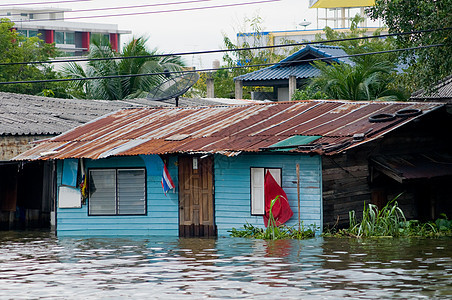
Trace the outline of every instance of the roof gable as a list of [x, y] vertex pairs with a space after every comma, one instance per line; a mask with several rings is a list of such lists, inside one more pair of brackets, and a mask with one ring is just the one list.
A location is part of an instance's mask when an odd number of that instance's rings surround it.
[[338, 46], [316, 45], [308, 45], [277, 63], [269, 67], [246, 74], [234, 78], [234, 80], [250, 81], [265, 80], [287, 80], [290, 76], [294, 76], [298, 79], [310, 78], [317, 77], [320, 73], [320, 71], [312, 65], [312, 61], [305, 61], [307, 60], [319, 58], [331, 58], [330, 62], [354, 64], [348, 57], [340, 57], [343, 56], [347, 56], [347, 53]]

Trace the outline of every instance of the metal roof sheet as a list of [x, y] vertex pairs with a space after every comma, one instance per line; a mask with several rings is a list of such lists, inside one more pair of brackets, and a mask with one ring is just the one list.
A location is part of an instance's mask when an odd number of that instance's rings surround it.
[[374, 167], [378, 170], [386, 174], [400, 182], [404, 182], [405, 180], [409, 180], [425, 178], [431, 178], [452, 175], [452, 158], [451, 154], [431, 152], [429, 153], [419, 153], [399, 155], [381, 155], [376, 157], [372, 157], [371, 160]]
[[[438, 103], [365, 102], [359, 102], [328, 100], [312, 100], [310, 101], [277, 102], [258, 104], [230, 105], [203, 107], [156, 108], [137, 108], [121, 110], [87, 123], [51, 139], [38, 143], [36, 147], [16, 157], [16, 160], [83, 158], [97, 159], [110, 156], [152, 154], [189, 153], [196, 152], [232, 155], [242, 152], [253, 152], [271, 150], [272, 146], [293, 136], [312, 136], [313, 140], [291, 151], [300, 152], [313, 152], [323, 154], [334, 154], [374, 139], [442, 106]], [[420, 114], [395, 118], [384, 122], [370, 122], [369, 117], [378, 114], [394, 114], [403, 109], [420, 109]]]
[[[268, 80], [285, 80], [289, 78], [289, 76], [294, 76], [298, 79], [310, 78], [317, 77], [321, 72], [309, 62], [297, 62], [308, 56], [324, 58], [331, 57], [344, 56], [348, 54], [341, 48], [336, 46], [320, 45], [307, 45], [307, 46], [298, 51], [274, 65], [269, 67], [246, 74], [236, 77], [235, 80], [251, 81]], [[332, 61], [339, 62], [350, 64], [354, 63], [348, 58], [333, 58]]]
[[417, 91], [412, 94], [410, 99], [416, 101], [443, 101], [452, 102], [452, 75], [449, 75], [436, 85], [434, 86], [432, 91], [430, 92], [423, 89]]
[[[0, 92], [0, 135], [56, 135], [104, 115], [124, 108], [135, 107], [151, 107], [173, 106], [174, 99], [162, 101], [151, 101], [147, 99], [134, 99], [110, 101], [98, 100], [63, 99], [20, 94]], [[247, 101], [230, 99], [200, 99], [183, 98], [179, 99], [179, 106], [191, 106], [227, 104], [234, 103], [248, 103], [252, 100]]]

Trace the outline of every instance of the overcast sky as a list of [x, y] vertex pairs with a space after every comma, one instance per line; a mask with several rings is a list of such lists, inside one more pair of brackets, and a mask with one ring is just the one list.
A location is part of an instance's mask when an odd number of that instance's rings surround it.
[[[107, 10], [77, 13], [66, 13], [65, 17], [94, 16], [101, 16], [115, 14], [124, 14], [141, 13], [137, 15], [92, 18], [69, 21], [117, 24], [120, 30], [131, 30], [134, 36], [148, 36], [150, 49], [156, 47], [161, 51], [167, 53], [209, 50], [223, 48], [223, 33], [236, 40], [236, 32], [243, 27], [245, 18], [251, 18], [257, 15], [263, 19], [263, 29], [270, 31], [303, 29], [298, 24], [305, 19], [313, 23], [307, 29], [315, 29], [316, 9], [308, 9], [308, 0], [283, 0], [264, 3], [216, 8], [170, 12], [162, 12], [162, 11], [199, 8], [264, 1], [266, 0], [196, 0], [200, 2], [187, 3], [191, 0], [92, 0], [80, 2], [39, 5], [38, 7], [53, 7], [68, 8], [74, 10], [117, 7], [185, 2], [177, 5], [168, 5], [116, 10]], [[200, 68], [207, 68], [211, 67], [213, 59], [221, 59], [221, 54], [213, 55], [185, 56], [186, 63]], [[48, 2], [53, 0], [2, 0], [6, 4], [17, 4], [43, 2]], [[130, 40], [132, 35], [123, 35], [121, 44]], [[155, 12], [147, 14], [140, 14], [145, 12]]]

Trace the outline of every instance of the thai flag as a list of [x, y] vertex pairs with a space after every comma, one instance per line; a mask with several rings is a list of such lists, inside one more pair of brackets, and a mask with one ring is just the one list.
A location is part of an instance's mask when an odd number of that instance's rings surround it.
[[173, 188], [175, 187], [171, 177], [165, 164], [163, 166], [163, 173], [161, 182], [162, 184], [163, 190], [165, 194], [171, 189], [175, 189]]

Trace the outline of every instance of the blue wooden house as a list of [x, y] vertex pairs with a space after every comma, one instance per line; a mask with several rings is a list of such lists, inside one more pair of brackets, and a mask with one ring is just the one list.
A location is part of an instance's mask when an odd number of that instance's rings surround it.
[[[324, 224], [324, 196], [330, 192], [323, 190], [324, 175], [330, 177], [324, 167], [328, 157], [351, 152], [365, 144], [374, 142], [417, 119], [441, 109], [443, 105], [432, 103], [381, 103], [318, 100], [276, 103], [213, 106], [182, 108], [143, 108], [122, 110], [92, 121], [39, 144], [14, 159], [23, 161], [46, 160], [54, 162], [57, 174], [56, 229], [58, 236], [91, 235], [133, 235], [206, 236], [227, 235], [229, 230], [241, 227], [246, 223], [263, 228], [264, 200], [264, 175], [268, 170], [285, 191], [294, 214], [286, 225], [297, 226], [299, 216], [304, 226], [311, 226], [320, 233]], [[165, 164], [175, 187], [164, 194], [161, 180]]]

